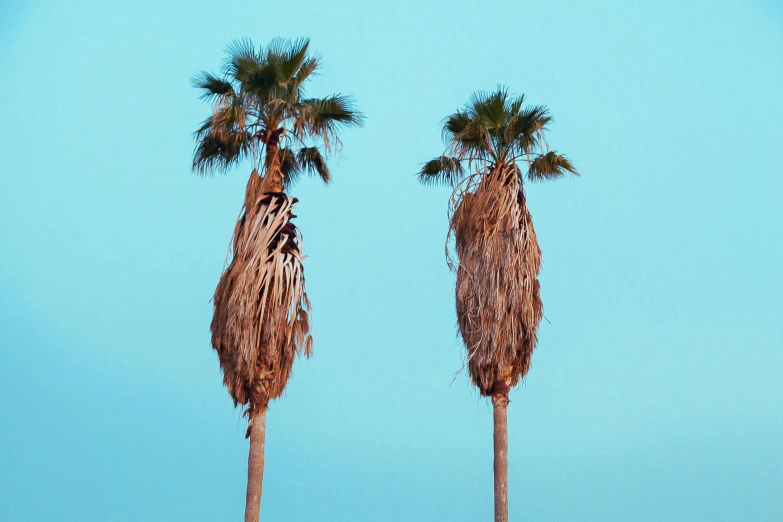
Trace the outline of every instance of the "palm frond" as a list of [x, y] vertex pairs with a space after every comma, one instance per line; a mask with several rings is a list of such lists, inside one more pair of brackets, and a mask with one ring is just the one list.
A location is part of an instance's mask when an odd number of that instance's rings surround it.
[[471, 122], [470, 116], [465, 111], [457, 111], [449, 116], [444, 120], [444, 124], [442, 134], [443, 139], [451, 139], [464, 133], [466, 129]]
[[510, 109], [511, 100], [508, 88], [500, 85], [497, 90], [492, 92], [480, 91], [474, 94], [469, 103], [468, 109], [473, 117], [481, 118], [489, 129], [497, 129], [505, 126]]
[[227, 95], [234, 95], [234, 90], [233, 85], [229, 82], [218, 77], [206, 71], [202, 71], [192, 78], [192, 84], [194, 87], [203, 90], [199, 98], [203, 100], [212, 100]]
[[250, 152], [252, 146], [250, 134], [247, 129], [247, 120], [246, 105], [241, 97], [233, 91], [223, 94], [216, 102], [211, 116], [207, 118], [195, 132], [197, 144], [193, 154], [193, 170], [197, 173], [203, 175], [212, 171], [225, 171], [234, 165]]
[[282, 94], [278, 84], [278, 72], [276, 64], [266, 61], [258, 66], [245, 72], [241, 82], [243, 89], [253, 94], [261, 105], [268, 103], [274, 100]]
[[335, 147], [339, 148], [340, 143], [337, 134], [340, 127], [359, 127], [363, 125], [364, 116], [355, 108], [355, 103], [352, 97], [338, 94], [323, 98], [303, 100], [300, 105], [301, 111], [294, 125], [300, 132], [321, 138], [328, 152]]
[[318, 56], [313, 56], [307, 58], [304, 60], [294, 76], [290, 84], [290, 88], [293, 90], [297, 90], [302, 91], [302, 87], [305, 81], [313, 75], [320, 64], [320, 60]]
[[329, 124], [337, 124], [348, 127], [353, 126], [363, 126], [364, 116], [357, 109], [353, 97], [341, 94], [337, 94], [319, 99], [311, 99], [303, 100], [303, 105], [309, 105], [313, 110], [313, 121], [314, 127], [317, 131], [321, 126]]
[[296, 154], [291, 148], [284, 147], [277, 150], [277, 157], [280, 170], [283, 175], [284, 185], [288, 187], [295, 183], [300, 177], [302, 168]]
[[450, 140], [451, 149], [455, 155], [461, 158], [482, 159], [487, 159], [491, 154], [493, 146], [493, 142], [491, 133], [484, 120], [480, 117], [474, 117], [465, 120], [461, 131], [453, 135]]
[[214, 131], [214, 126], [202, 127], [196, 132], [201, 134], [194, 151], [192, 166], [193, 171], [200, 175], [205, 175], [212, 172], [225, 172], [235, 165], [250, 152], [250, 135], [245, 131], [238, 131], [231, 135], [220, 134]]
[[440, 156], [425, 163], [419, 173], [418, 178], [421, 183], [427, 185], [446, 185], [455, 186], [465, 173], [460, 159], [455, 157], [444, 156]]
[[251, 147], [251, 137], [246, 128], [246, 117], [245, 108], [239, 97], [235, 95], [223, 97], [223, 103], [218, 104], [212, 115], [205, 120], [195, 133], [197, 144], [195, 149], [192, 167], [194, 171], [202, 175], [212, 171], [219, 171], [224, 172], [241, 160], [245, 155], [249, 154]]
[[278, 65], [285, 59], [288, 52], [292, 46], [291, 40], [281, 37], [273, 37], [262, 52], [265, 56], [267, 61], [277, 63]]
[[515, 115], [520, 113], [522, 109], [525, 99], [525, 94], [520, 94], [520, 95], [513, 97], [510, 104], [509, 111], [511, 115]]
[[286, 43], [282, 55], [282, 59], [280, 64], [278, 81], [282, 84], [288, 84], [293, 78], [306, 59], [310, 41], [308, 38], [300, 38]]
[[266, 105], [280, 119], [288, 118], [294, 112], [280, 107], [280, 103], [289, 104], [297, 104], [301, 96], [301, 85], [312, 73], [318, 65], [317, 57], [308, 57], [309, 39], [299, 39], [292, 42], [281, 38], [275, 38], [269, 44], [266, 49], [261, 51], [263, 58], [256, 67], [245, 74], [242, 83], [244, 89], [252, 93], [261, 105]]
[[256, 53], [254, 44], [251, 39], [246, 38], [231, 41], [226, 50], [227, 55], [222, 68], [223, 75], [231, 76], [241, 83], [249, 72], [261, 68], [264, 64], [264, 60]]
[[522, 152], [529, 153], [538, 145], [540, 135], [552, 120], [547, 108], [543, 106], [529, 106], [520, 111], [511, 118], [507, 131], [507, 140], [510, 144], [516, 142]]
[[212, 117], [212, 125], [217, 133], [230, 134], [246, 128], [247, 120], [246, 105], [240, 97], [230, 95], [223, 98], [223, 103], [218, 104], [215, 108]]
[[303, 170], [312, 175], [317, 175], [322, 179], [325, 184], [329, 183], [331, 179], [330, 173], [325, 159], [317, 147], [302, 147], [297, 154], [297, 159]]
[[568, 172], [578, 176], [578, 173], [570, 161], [565, 156], [557, 154], [554, 150], [545, 154], [541, 154], [532, 161], [529, 167], [527, 176], [530, 181], [545, 181], [559, 178]]

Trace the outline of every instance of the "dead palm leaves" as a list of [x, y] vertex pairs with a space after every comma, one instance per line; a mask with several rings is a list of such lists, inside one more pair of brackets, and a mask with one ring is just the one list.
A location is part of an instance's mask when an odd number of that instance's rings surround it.
[[236, 404], [249, 405], [250, 410], [266, 406], [268, 402], [281, 395], [290, 376], [295, 356], [299, 354], [310, 355], [312, 348], [309, 321], [310, 304], [306, 294], [303, 272], [300, 235], [291, 220], [294, 216], [292, 212], [297, 200], [282, 193], [263, 193], [244, 209], [244, 214], [237, 223], [233, 236], [231, 260], [221, 277], [214, 295], [214, 314], [211, 327], [213, 348], [217, 351], [224, 376], [224, 382]]
[[537, 341], [537, 329], [543, 314], [538, 278], [541, 262], [541, 255], [517, 169], [505, 165], [493, 170], [479, 172], [467, 178], [456, 189], [450, 206], [450, 236], [454, 237], [457, 263], [450, 261], [450, 265], [457, 273], [456, 304], [459, 329], [468, 352], [467, 363], [470, 376], [482, 395], [507, 394], [510, 387], [516, 385], [529, 369], [531, 357]]

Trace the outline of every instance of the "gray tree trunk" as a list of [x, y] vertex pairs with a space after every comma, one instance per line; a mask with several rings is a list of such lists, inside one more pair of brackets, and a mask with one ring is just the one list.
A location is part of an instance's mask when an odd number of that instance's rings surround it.
[[508, 522], [508, 463], [507, 454], [508, 444], [507, 421], [507, 408], [509, 401], [507, 394], [492, 395], [494, 428], [493, 432], [494, 452], [494, 504], [495, 522]]
[[263, 407], [257, 410], [253, 416], [252, 420], [250, 436], [250, 445], [248, 463], [248, 475], [246, 499], [245, 522], [258, 522], [259, 518], [264, 466], [265, 427], [267, 408]]

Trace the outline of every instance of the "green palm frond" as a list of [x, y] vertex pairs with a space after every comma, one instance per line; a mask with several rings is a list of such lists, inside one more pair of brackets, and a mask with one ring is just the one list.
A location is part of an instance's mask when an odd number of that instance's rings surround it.
[[278, 150], [277, 153], [281, 171], [284, 177], [286, 186], [293, 184], [300, 176], [302, 168], [295, 152], [289, 148], [285, 147]]
[[339, 94], [330, 96], [319, 99], [311, 99], [303, 100], [303, 105], [307, 105], [312, 108], [313, 119], [316, 129], [319, 125], [332, 124], [339, 124], [347, 127], [352, 126], [361, 126], [365, 117], [356, 109], [354, 99], [350, 96]]
[[239, 131], [229, 136], [214, 132], [214, 128], [210, 126], [198, 130], [201, 136], [198, 140], [194, 153], [192, 167], [193, 171], [200, 175], [205, 175], [211, 172], [224, 172], [237, 164], [243, 157], [249, 153], [250, 145], [250, 135], [245, 131]]
[[305, 81], [311, 77], [311, 76], [320, 65], [320, 60], [318, 56], [313, 56], [305, 59], [293, 77], [290, 84], [291, 89], [296, 90], [300, 90]]
[[259, 58], [256, 54], [253, 42], [249, 39], [244, 38], [230, 42], [226, 49], [226, 56], [220, 71], [223, 75], [232, 77], [236, 81], [242, 81], [246, 73], [257, 68], [259, 64]]
[[530, 181], [545, 181], [559, 178], [563, 176], [568, 172], [578, 176], [578, 173], [571, 162], [563, 155], [558, 155], [555, 151], [551, 151], [545, 154], [541, 154], [532, 161], [529, 167], [527, 176]]
[[309, 99], [303, 100], [300, 106], [302, 109], [301, 120], [297, 123], [301, 125], [306, 133], [321, 138], [327, 151], [335, 146], [339, 147], [338, 130], [342, 127], [359, 127], [363, 125], [364, 116], [356, 109], [353, 97], [338, 94], [319, 99]]
[[479, 91], [473, 95], [469, 103], [469, 113], [471, 119], [480, 118], [490, 130], [496, 130], [504, 127], [507, 121], [507, 117], [510, 112], [511, 98], [506, 87], [501, 86], [494, 92]]
[[292, 80], [306, 59], [310, 41], [306, 38], [301, 38], [286, 44], [280, 53], [282, 59], [279, 68], [279, 74], [278, 81], [282, 84], [287, 84]]
[[522, 153], [528, 153], [539, 145], [539, 137], [546, 127], [552, 120], [546, 107], [542, 106], [530, 106], [522, 110], [516, 112], [509, 122], [506, 138], [509, 143], [517, 142], [519, 148]]
[[254, 44], [251, 39], [245, 38], [231, 41], [226, 50], [227, 55], [222, 66], [221, 71], [224, 75], [229, 76], [240, 82], [242, 82], [247, 74], [258, 69], [264, 65], [264, 60], [256, 53]]
[[276, 63], [278, 65], [287, 58], [289, 52], [298, 40], [292, 41], [282, 37], [275, 37], [270, 40], [265, 49], [261, 51], [261, 55], [265, 56], [267, 61]]
[[463, 111], [457, 111], [445, 119], [442, 135], [444, 139], [451, 139], [456, 136], [462, 135], [466, 130], [471, 121], [469, 114]]
[[230, 134], [239, 130], [246, 129], [247, 121], [246, 105], [240, 97], [236, 96], [228, 96], [223, 99], [224, 103], [218, 104], [215, 108], [212, 117], [212, 125], [218, 133]]
[[425, 163], [418, 174], [418, 178], [421, 183], [427, 185], [446, 185], [455, 186], [460, 180], [465, 173], [459, 158], [446, 156], [440, 156]]
[[519, 114], [522, 110], [523, 105], [525, 100], [525, 94], [521, 94], [516, 96], [511, 99], [509, 111], [513, 115]]
[[244, 75], [241, 83], [243, 90], [252, 93], [262, 104], [274, 99], [279, 95], [277, 87], [279, 87], [277, 78], [278, 74], [275, 65], [265, 62], [258, 67], [248, 71]]
[[205, 100], [212, 100], [215, 98], [227, 95], [234, 95], [234, 90], [233, 85], [229, 82], [218, 77], [206, 71], [202, 71], [192, 78], [192, 82], [193, 86], [202, 90], [200, 99]]
[[206, 119], [195, 133], [197, 144], [194, 154], [193, 165], [193, 170], [202, 175], [212, 171], [224, 172], [236, 164], [244, 156], [250, 152], [251, 144], [251, 136], [246, 127], [246, 118], [245, 107], [238, 96], [234, 95], [222, 97], [221, 102], [217, 105], [212, 115]]
[[488, 159], [492, 156], [493, 142], [492, 135], [484, 120], [479, 117], [469, 118], [461, 133], [456, 134], [452, 137], [451, 142], [453, 152], [461, 158], [466, 158], [484, 160]]
[[327, 165], [325, 159], [317, 147], [302, 147], [297, 154], [297, 160], [304, 171], [311, 175], [317, 175], [322, 179], [325, 184], [329, 183], [331, 179], [330, 173]]

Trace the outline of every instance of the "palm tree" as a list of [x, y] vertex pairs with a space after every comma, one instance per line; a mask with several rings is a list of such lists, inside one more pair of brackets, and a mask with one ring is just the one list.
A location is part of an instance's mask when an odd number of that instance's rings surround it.
[[537, 331], [543, 312], [538, 279], [541, 257], [531, 217], [526, 205], [523, 181], [543, 181], [577, 173], [569, 160], [549, 148], [544, 136], [545, 128], [552, 119], [544, 106], [524, 106], [524, 96], [511, 96], [506, 88], [500, 86], [495, 92], [477, 92], [464, 107], [445, 119], [443, 134], [447, 147], [446, 153], [424, 164], [418, 178], [424, 184], [442, 183], [454, 186], [449, 209], [449, 231], [447, 244], [453, 236], [457, 262], [446, 248], [449, 267], [456, 271], [456, 306], [459, 330], [467, 352], [467, 365], [471, 380], [482, 396], [491, 396], [494, 418], [494, 478], [495, 522], [508, 521], [507, 468], [507, 410], [510, 389], [519, 383], [529, 370], [532, 353], [537, 343]]
[[324, 155], [341, 147], [337, 131], [342, 127], [360, 126], [364, 118], [354, 107], [352, 98], [338, 94], [322, 98], [307, 98], [304, 87], [319, 66], [319, 56], [308, 54], [309, 40], [274, 39], [267, 47], [257, 49], [250, 40], [237, 40], [230, 45], [220, 75], [202, 72], [193, 79], [194, 86], [201, 90], [202, 98], [213, 103], [213, 111], [195, 133], [197, 143], [192, 164], [195, 173], [225, 172], [247, 159], [254, 166], [247, 185], [243, 207], [233, 235], [231, 260], [221, 276], [214, 295], [214, 313], [211, 326], [213, 347], [217, 352], [225, 384], [236, 406], [242, 405], [249, 420], [247, 435], [250, 439], [245, 522], [258, 522], [262, 489], [266, 413], [269, 402], [281, 396], [290, 376], [295, 355], [310, 356], [312, 348], [309, 321], [310, 304], [306, 294], [299, 232], [291, 220], [297, 200], [288, 196], [285, 191], [303, 174], [317, 175], [327, 184], [331, 178]]

